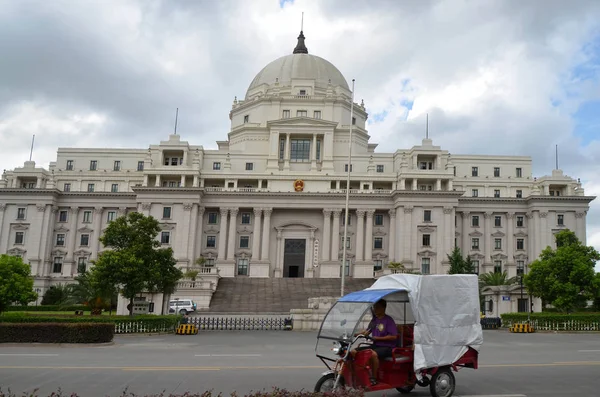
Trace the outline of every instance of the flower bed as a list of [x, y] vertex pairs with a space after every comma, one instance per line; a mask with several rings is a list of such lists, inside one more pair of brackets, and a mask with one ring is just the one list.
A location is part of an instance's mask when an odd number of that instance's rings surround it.
[[[558, 313], [544, 312], [542, 313], [532, 313], [529, 315], [530, 323], [536, 330], [547, 331], [600, 331], [600, 313], [574, 313], [570, 314]], [[528, 320], [528, 313], [507, 313], [501, 315], [503, 327], [509, 327], [516, 323], [526, 323]]]
[[115, 329], [114, 324], [108, 323], [0, 323], [0, 343], [107, 343], [112, 341]]

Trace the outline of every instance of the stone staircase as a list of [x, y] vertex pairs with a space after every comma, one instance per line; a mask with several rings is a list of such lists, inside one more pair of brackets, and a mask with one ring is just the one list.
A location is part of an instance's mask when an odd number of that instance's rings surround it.
[[[331, 296], [336, 297], [340, 296], [341, 279], [299, 278], [221, 278], [212, 299], [208, 311], [202, 310], [202, 312], [217, 313], [289, 313], [291, 309], [303, 309], [308, 308], [308, 298], [323, 296]], [[374, 283], [375, 279], [357, 279], [345, 278], [345, 293], [361, 290], [370, 286]]]

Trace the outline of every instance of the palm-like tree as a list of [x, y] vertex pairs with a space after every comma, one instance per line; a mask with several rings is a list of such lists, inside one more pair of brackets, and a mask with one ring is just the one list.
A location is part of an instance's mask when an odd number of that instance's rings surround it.
[[503, 271], [504, 272], [492, 272], [481, 274], [479, 277], [480, 288], [490, 287], [494, 287], [509, 286], [518, 283], [519, 279], [518, 277], [510, 277], [509, 279], [507, 272]]

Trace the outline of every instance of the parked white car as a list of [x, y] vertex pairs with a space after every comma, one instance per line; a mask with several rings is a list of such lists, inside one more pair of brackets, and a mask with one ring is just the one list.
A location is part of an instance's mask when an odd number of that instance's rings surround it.
[[169, 313], [189, 314], [196, 311], [197, 304], [193, 300], [184, 298], [182, 299], [177, 299], [169, 301]]

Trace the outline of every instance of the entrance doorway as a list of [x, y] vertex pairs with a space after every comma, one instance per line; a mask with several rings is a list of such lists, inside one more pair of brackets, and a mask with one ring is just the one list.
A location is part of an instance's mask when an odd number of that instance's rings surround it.
[[306, 239], [285, 239], [284, 250], [283, 277], [295, 278], [304, 277], [305, 267]]

